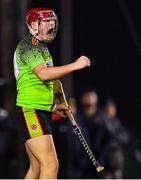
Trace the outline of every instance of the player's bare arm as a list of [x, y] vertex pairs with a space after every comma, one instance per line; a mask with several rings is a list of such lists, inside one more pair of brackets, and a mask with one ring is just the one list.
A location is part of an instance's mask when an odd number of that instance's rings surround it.
[[88, 57], [84, 56], [82, 56], [75, 61], [75, 62], [65, 65], [57, 67], [47, 67], [45, 64], [41, 64], [37, 66], [33, 69], [33, 72], [38, 76], [40, 80], [44, 81], [47, 80], [51, 80], [63, 77], [65, 75], [77, 70], [85, 68], [85, 67], [89, 67], [91, 64], [91, 63]]

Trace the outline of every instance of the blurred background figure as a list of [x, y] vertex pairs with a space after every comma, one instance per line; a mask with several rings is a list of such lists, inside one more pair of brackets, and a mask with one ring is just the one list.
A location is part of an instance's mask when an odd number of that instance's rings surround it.
[[[86, 176], [87, 167], [89, 160], [78, 138], [73, 131], [72, 126], [69, 128], [68, 139], [68, 178], [71, 179], [75, 178], [79, 179], [87, 177]], [[83, 131], [81, 125], [81, 120], [78, 114], [78, 104], [77, 100], [73, 97], [69, 97], [71, 98], [68, 98], [68, 102], [71, 107], [71, 110], [76, 122], [81, 130], [82, 131]]]
[[99, 132], [98, 138], [99, 146], [99, 150], [101, 154], [100, 157], [100, 161], [104, 163], [105, 169], [104, 174], [102, 174], [102, 177], [108, 179], [119, 179], [123, 178], [124, 160], [124, 145], [126, 145], [129, 141], [129, 135], [127, 131], [122, 125], [117, 115], [117, 108], [116, 104], [113, 99], [108, 99], [105, 104], [104, 108], [104, 112], [100, 119], [101, 123], [101, 129]]
[[141, 141], [137, 142], [139, 143], [136, 143], [135, 153], [134, 153], [136, 161], [141, 165]]
[[[77, 123], [81, 130], [90, 148], [97, 158], [98, 158], [99, 154], [97, 150], [97, 144], [96, 146], [97, 138], [98, 124], [96, 120], [99, 115], [101, 114], [101, 110], [98, 106], [98, 96], [96, 92], [92, 89], [85, 91], [81, 94], [80, 100], [80, 104], [76, 106], [76, 103], [71, 104], [72, 109]], [[70, 139], [70, 151], [69, 151], [71, 156], [70, 161], [69, 163], [71, 167], [69, 168], [70, 170], [69, 178], [96, 178], [97, 176], [95, 169], [89, 159], [78, 139], [79, 138], [74, 136], [76, 135], [74, 133], [73, 135]]]
[[137, 137], [135, 142], [135, 138], [134, 138], [131, 145], [132, 145], [130, 149], [130, 151], [132, 151], [133, 156], [130, 156], [130, 159], [135, 162], [133, 167], [133, 171], [135, 171], [136, 175], [136, 177], [134, 178], [139, 179], [137, 178], [141, 176], [140, 168], [141, 170], [141, 139], [137, 139]]

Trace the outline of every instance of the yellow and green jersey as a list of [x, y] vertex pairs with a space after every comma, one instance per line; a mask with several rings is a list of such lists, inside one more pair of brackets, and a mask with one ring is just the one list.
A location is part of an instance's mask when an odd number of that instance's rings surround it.
[[52, 106], [54, 97], [53, 88], [53, 81], [41, 81], [32, 71], [37, 65], [45, 63], [47, 67], [53, 66], [53, 63], [52, 58], [48, 49], [45, 43], [39, 41], [35, 38], [30, 35], [26, 37], [18, 44], [14, 54], [14, 71], [16, 79], [17, 95], [16, 105], [29, 108], [33, 108], [37, 109], [50, 111]]

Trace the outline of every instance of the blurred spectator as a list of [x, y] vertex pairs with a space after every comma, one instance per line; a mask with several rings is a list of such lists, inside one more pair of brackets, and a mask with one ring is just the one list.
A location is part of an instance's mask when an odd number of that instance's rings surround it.
[[129, 141], [129, 136], [127, 132], [123, 126], [122, 125], [118, 117], [117, 116], [117, 108], [116, 104], [112, 99], [108, 99], [105, 105], [104, 109], [104, 113], [99, 121], [101, 121], [101, 131], [99, 131], [98, 138], [99, 146], [99, 150], [101, 153], [100, 161], [104, 163], [105, 169], [103, 176], [103, 178], [109, 179], [113, 178], [114, 179], [119, 179], [123, 178], [124, 158], [124, 153], [123, 149], [124, 147], [123, 145], [128, 143]]
[[[98, 125], [96, 121], [96, 117], [102, 112], [98, 106], [98, 96], [96, 92], [92, 89], [93, 90], [88, 90], [84, 92], [83, 93], [80, 100], [81, 104], [78, 109], [75, 103], [72, 105], [71, 103], [71, 106], [74, 110], [74, 115], [75, 119], [81, 130], [90, 148], [97, 158], [98, 158], [98, 153], [96, 147], [97, 135]], [[70, 165], [71, 166], [70, 171], [69, 178], [80, 178], [78, 179], [85, 178], [96, 178], [97, 174], [94, 167], [88, 157], [83, 147], [76, 136], [73, 133], [73, 135], [70, 139], [70, 152], [71, 156]]]
[[[71, 104], [71, 109], [75, 119], [81, 130], [87, 142], [97, 159], [101, 161], [101, 164], [105, 166], [105, 171], [103, 172], [101, 177], [106, 178], [122, 178], [122, 174], [124, 162], [123, 145], [129, 141], [129, 137], [127, 132], [122, 126], [119, 119], [117, 117], [117, 110], [115, 102], [112, 100], [108, 100], [105, 106], [104, 113], [98, 105], [98, 97], [97, 93], [93, 90], [88, 90], [83, 93], [80, 100], [81, 101], [81, 105], [78, 110], [77, 101], [72, 97], [68, 99], [69, 106]], [[79, 179], [84, 178], [97, 178], [98, 176], [84, 149], [79, 141], [78, 137], [76, 137], [72, 130], [71, 124], [68, 119], [63, 119], [59, 117], [53, 116], [53, 119], [56, 121], [54, 125], [54, 134], [55, 142], [59, 159], [61, 163], [60, 165], [59, 178], [75, 178]], [[66, 145], [64, 149], [63, 143]]]
[[[72, 127], [71, 127], [67, 130], [69, 130], [68, 135], [68, 174], [68, 178], [71, 179], [76, 178], [74, 179], [79, 179], [84, 178], [85, 170], [87, 166], [88, 162], [88, 158], [78, 138], [73, 131]], [[77, 113], [78, 113], [77, 102], [75, 98], [72, 97], [68, 99], [68, 102], [71, 107], [71, 110], [77, 124], [79, 125], [80, 120]], [[80, 128], [81, 130], [81, 127]]]
[[99, 117], [101, 117], [103, 113], [100, 106], [98, 101], [99, 101], [97, 92], [92, 89], [93, 90], [88, 90], [83, 93], [81, 97], [81, 106], [80, 106], [78, 115], [80, 120], [82, 120], [78, 123], [80, 123], [80, 126], [82, 126], [82, 129], [86, 135], [85, 135], [87, 138], [87, 140], [91, 147], [93, 152], [95, 152], [95, 154], [98, 158], [99, 154], [99, 150], [98, 148], [97, 135], [99, 130], [99, 126], [100, 120], [99, 122]]
[[136, 143], [135, 153], [134, 153], [136, 161], [140, 164], [141, 164], [141, 142], [139, 141], [140, 142]]
[[98, 104], [98, 97], [97, 93], [93, 90], [88, 90], [83, 93], [80, 100], [81, 104], [78, 108], [76, 100], [72, 97], [68, 99], [68, 102], [71, 107], [72, 113], [86, 140], [97, 160], [100, 161], [100, 164], [105, 166], [105, 170], [99, 176], [89, 159], [79, 140], [77, 136], [73, 133], [71, 124], [68, 119], [53, 116], [53, 118], [56, 122], [54, 124], [54, 134], [55, 142], [59, 160], [61, 161], [60, 165], [59, 178], [68, 178], [72, 179], [75, 178], [80, 179], [87, 178], [85, 179], [96, 178], [123, 178], [124, 158], [124, 153], [123, 149], [125, 144], [129, 142], [129, 136], [127, 132], [122, 125], [117, 115], [117, 110], [116, 103], [111, 99], [107, 99], [103, 112]]

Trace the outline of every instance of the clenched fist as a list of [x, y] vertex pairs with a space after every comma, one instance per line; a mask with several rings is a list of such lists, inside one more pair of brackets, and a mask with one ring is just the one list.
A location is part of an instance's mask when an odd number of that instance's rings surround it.
[[88, 57], [84, 56], [79, 57], [75, 62], [74, 62], [76, 70], [77, 69], [78, 71], [78, 69], [82, 69], [86, 67], [88, 67], [92, 64], [91, 63]]

